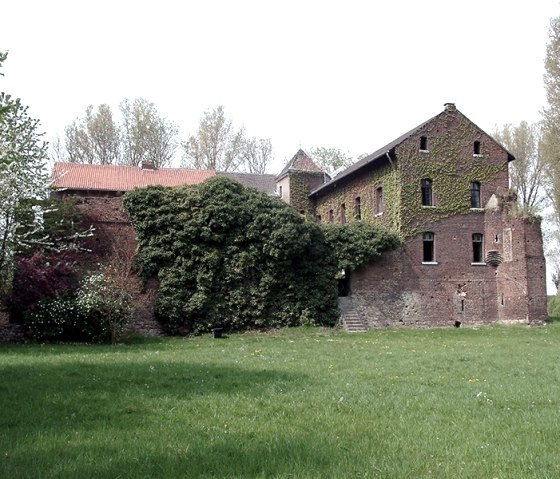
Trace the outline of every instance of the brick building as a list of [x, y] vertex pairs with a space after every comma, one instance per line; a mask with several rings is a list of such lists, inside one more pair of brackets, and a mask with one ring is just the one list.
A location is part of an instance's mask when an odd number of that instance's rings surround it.
[[[340, 309], [346, 321], [364, 329], [379, 326], [427, 326], [468, 325], [498, 321], [538, 323], [546, 320], [545, 268], [540, 223], [535, 219], [515, 215], [515, 199], [509, 194], [508, 165], [514, 158], [500, 145], [457, 110], [454, 104], [446, 104], [444, 111], [351, 166], [331, 179], [300, 149], [278, 176], [266, 175], [228, 174], [243, 184], [277, 195], [299, 211], [322, 222], [345, 223], [353, 221], [374, 222], [397, 233], [404, 240], [401, 247], [384, 255], [380, 261], [347, 274], [347, 296], [340, 298]], [[80, 207], [98, 230], [95, 249], [108, 256], [115, 243], [123, 244], [131, 257], [136, 246], [132, 229], [122, 208], [121, 194], [133, 188], [155, 184], [167, 186], [198, 183], [217, 173], [210, 171], [142, 168], [67, 164], [57, 163], [54, 170], [54, 186], [60, 189], [60, 196], [74, 195], [80, 198]]]

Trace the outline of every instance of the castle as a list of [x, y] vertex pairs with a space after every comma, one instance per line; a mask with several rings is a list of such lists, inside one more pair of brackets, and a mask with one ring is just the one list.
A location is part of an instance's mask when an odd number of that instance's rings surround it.
[[95, 249], [102, 254], [119, 241], [130, 258], [135, 252], [134, 232], [122, 207], [122, 194], [130, 189], [155, 184], [167, 186], [198, 183], [215, 174], [229, 176], [247, 186], [256, 187], [287, 202], [307, 217], [323, 223], [373, 222], [398, 234], [403, 240], [402, 246], [383, 255], [379, 261], [345, 274], [338, 305], [348, 328], [357, 331], [382, 326], [464, 326], [496, 322], [542, 323], [547, 319], [545, 269], [540, 223], [537, 219], [515, 214], [515, 199], [509, 191], [508, 166], [513, 156], [460, 112], [453, 103], [448, 103], [442, 112], [359, 161], [331, 179], [300, 149], [278, 176], [179, 169], [154, 169], [150, 164], [134, 167], [56, 163], [53, 171], [54, 183], [60, 197], [77, 196], [81, 210], [97, 229]]

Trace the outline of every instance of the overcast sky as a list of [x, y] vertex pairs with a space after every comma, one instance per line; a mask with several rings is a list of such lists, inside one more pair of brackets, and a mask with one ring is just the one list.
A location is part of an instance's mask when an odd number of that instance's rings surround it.
[[490, 134], [496, 125], [537, 120], [545, 99], [542, 77], [550, 17], [560, 15], [559, 0], [470, 0], [304, 1], [231, 1], [15, 0], [4, 2], [1, 9], [0, 50], [10, 50], [0, 81], [0, 90], [22, 98], [32, 116], [39, 119], [48, 140], [58, 134], [91, 104], [108, 103], [116, 114], [119, 101], [141, 96], [155, 103], [161, 115], [178, 124], [182, 138], [194, 132], [204, 111], [222, 104], [227, 114], [251, 136], [271, 138], [277, 157], [269, 172], [276, 174], [300, 146], [305, 149], [315, 146], [336, 147], [355, 155], [373, 151], [441, 111], [445, 102], [455, 102], [459, 110]]

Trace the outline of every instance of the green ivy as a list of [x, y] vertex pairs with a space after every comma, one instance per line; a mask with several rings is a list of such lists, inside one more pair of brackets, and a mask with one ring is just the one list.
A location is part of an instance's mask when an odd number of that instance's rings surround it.
[[382, 253], [395, 248], [401, 244], [401, 242], [398, 236], [374, 225], [369, 223], [355, 221], [347, 225], [327, 224], [322, 226], [324, 232], [330, 247], [338, 260], [338, 270], [355, 270], [367, 264], [378, 260]]
[[331, 326], [337, 320], [336, 281], [337, 264], [320, 227], [312, 222], [307, 222], [290, 206], [257, 190], [249, 189], [226, 177], [214, 177], [199, 185], [174, 188], [151, 187], [126, 193], [124, 203], [137, 234], [139, 249], [136, 260], [145, 275], [158, 275], [160, 282], [155, 308], [156, 317], [171, 333], [197, 333], [220, 327], [232, 330], [298, 325], [302, 321]]

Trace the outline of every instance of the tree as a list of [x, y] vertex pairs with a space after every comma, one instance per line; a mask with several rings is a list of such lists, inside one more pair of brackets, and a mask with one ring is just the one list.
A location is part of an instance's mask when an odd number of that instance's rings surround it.
[[211, 110], [206, 110], [199, 123], [198, 134], [190, 136], [183, 144], [185, 156], [183, 162], [186, 166], [197, 169], [210, 169], [224, 171], [236, 171], [242, 163], [242, 155], [244, 139], [244, 128], [238, 130], [234, 128], [231, 119], [226, 118], [223, 105]]
[[315, 147], [310, 150], [311, 156], [318, 166], [324, 171], [332, 175], [337, 170], [350, 166], [355, 160], [346, 153], [337, 148]]
[[110, 106], [103, 104], [98, 107], [98, 111], [94, 113], [92, 104], [87, 107], [85, 117], [77, 120], [72, 124], [65, 128], [66, 146], [69, 161], [78, 163], [101, 164], [115, 164], [119, 162], [120, 158], [120, 134], [118, 125], [114, 121]]
[[[19, 99], [14, 99], [3, 91], [0, 95], [0, 293], [6, 293], [10, 283], [14, 255], [26, 240], [26, 233], [22, 233], [22, 225], [19, 220], [21, 208], [25, 206], [26, 201], [38, 198], [46, 198], [49, 188], [48, 175], [44, 167], [47, 154], [47, 145], [41, 138], [42, 134], [37, 132], [39, 121], [31, 118]], [[33, 220], [36, 224], [26, 228], [26, 232], [40, 230], [41, 212], [37, 210]], [[4, 52], [0, 57], [0, 67], [8, 55]]]
[[186, 142], [183, 142], [184, 156], [182, 164], [187, 167], [198, 169], [211, 169], [219, 171], [245, 171], [252, 173], [263, 174], [273, 158], [271, 139], [246, 138], [244, 128], [235, 128], [231, 119], [226, 118], [223, 105], [213, 109], [205, 111], [199, 123], [199, 128], [196, 135], [191, 135]]
[[160, 116], [155, 105], [142, 98], [138, 98], [132, 101], [124, 99], [119, 106], [122, 117], [121, 124], [115, 121], [110, 107], [105, 104], [100, 105], [95, 112], [92, 104], [87, 108], [84, 118], [78, 119], [65, 128], [65, 151], [62, 150], [60, 142], [54, 142], [52, 154], [55, 160], [94, 164], [118, 164], [138, 167], [143, 161], [150, 161], [157, 167], [162, 167], [170, 164], [176, 152], [178, 129], [176, 125]]
[[549, 266], [556, 277], [560, 277], [559, 247], [560, 243], [560, 17], [551, 19], [549, 31], [549, 42], [546, 49], [544, 81], [547, 103], [543, 111], [543, 122], [542, 145], [546, 193], [551, 205], [552, 212], [549, 219], [552, 225], [549, 232], [548, 253]]
[[272, 144], [270, 139], [260, 139], [253, 138], [245, 140], [244, 149], [244, 159], [243, 163], [246, 169], [249, 173], [260, 174], [265, 174], [268, 165], [271, 161], [273, 156]]
[[544, 199], [541, 192], [544, 176], [544, 164], [541, 152], [541, 124], [531, 124], [523, 121], [517, 126], [507, 124], [495, 132], [493, 137], [515, 156], [516, 160], [510, 163], [510, 175], [511, 187], [517, 192], [519, 205], [522, 210], [527, 213], [536, 213], [542, 205]]
[[177, 146], [177, 140], [178, 128], [174, 123], [166, 120], [160, 116], [155, 105], [142, 98], [137, 98], [132, 102], [125, 100], [121, 102], [120, 109], [123, 118], [122, 127], [123, 155], [122, 164], [132, 166], [138, 166], [144, 161], [151, 161], [156, 168], [167, 166], [172, 162]]

